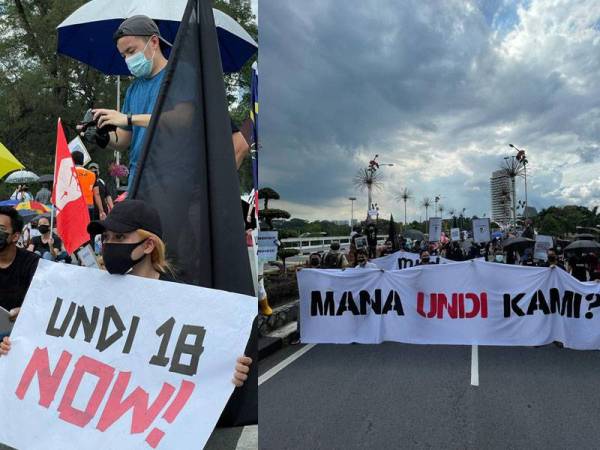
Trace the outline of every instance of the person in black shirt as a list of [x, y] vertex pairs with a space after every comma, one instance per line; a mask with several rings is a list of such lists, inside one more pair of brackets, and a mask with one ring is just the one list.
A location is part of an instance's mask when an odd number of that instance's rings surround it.
[[367, 237], [369, 256], [370, 260], [377, 257], [376, 253], [377, 239], [377, 230], [375, 225], [372, 223], [367, 226], [367, 231], [366, 233]]
[[66, 252], [62, 252], [62, 242], [58, 236], [50, 231], [50, 220], [45, 217], [40, 217], [38, 224], [38, 229], [42, 235], [32, 238], [28, 250], [37, 254], [45, 259], [56, 261], [61, 259], [64, 260], [67, 256]]
[[37, 267], [39, 257], [33, 253], [16, 246], [23, 228], [23, 220], [17, 211], [11, 207], [0, 207], [0, 307], [10, 311], [15, 318], [22, 304]]
[[113, 207], [113, 200], [103, 179], [100, 178], [99, 165], [96, 163], [90, 163], [87, 168], [94, 173], [96, 177], [96, 180], [94, 186], [94, 217], [97, 219], [104, 219], [106, 215]]

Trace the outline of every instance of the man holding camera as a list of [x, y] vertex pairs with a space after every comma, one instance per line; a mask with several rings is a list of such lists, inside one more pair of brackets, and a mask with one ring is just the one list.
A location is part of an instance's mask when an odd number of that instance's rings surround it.
[[[119, 151], [129, 149], [129, 177], [128, 182], [130, 187], [134, 179], [146, 129], [149, 125], [153, 109], [164, 77], [167, 60], [164, 55], [163, 47], [172, 45], [162, 38], [158, 27], [152, 19], [143, 15], [136, 15], [125, 20], [118, 28], [113, 37], [120, 54], [124, 57], [129, 70], [136, 79], [130, 85], [126, 93], [122, 111], [98, 108], [93, 110], [93, 120], [98, 123], [93, 135], [85, 134], [86, 139], [91, 140], [103, 148], [108, 146]], [[249, 150], [249, 145], [232, 121], [232, 131], [236, 162], [238, 169]]]
[[171, 45], [161, 37], [158, 27], [154, 21], [147, 16], [137, 15], [125, 20], [119, 27], [113, 36], [119, 52], [123, 56], [130, 71], [136, 79], [130, 85], [126, 93], [122, 111], [98, 108], [93, 110], [93, 118], [97, 123], [96, 131], [92, 136], [86, 135], [86, 139], [91, 139], [102, 148], [109, 146], [114, 149], [123, 151], [129, 149], [130, 172], [129, 177], [130, 186], [134, 178], [145, 132], [150, 122], [151, 114], [158, 96], [163, 78], [167, 62], [160, 45]]

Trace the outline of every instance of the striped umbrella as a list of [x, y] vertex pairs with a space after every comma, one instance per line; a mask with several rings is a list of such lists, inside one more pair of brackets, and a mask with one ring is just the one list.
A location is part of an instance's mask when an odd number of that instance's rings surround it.
[[33, 212], [37, 214], [42, 214], [50, 212], [52, 210], [48, 206], [36, 201], [27, 201], [25, 202], [21, 202], [15, 206], [15, 209], [21, 212], [28, 211]]

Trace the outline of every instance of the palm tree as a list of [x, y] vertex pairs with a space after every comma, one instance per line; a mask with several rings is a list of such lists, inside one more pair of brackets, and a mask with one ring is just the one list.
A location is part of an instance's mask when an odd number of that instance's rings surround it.
[[441, 204], [438, 205], [438, 210], [440, 214], [440, 216], [443, 220], [443, 212], [445, 209], [445, 207]]
[[373, 188], [380, 190], [383, 188], [382, 177], [377, 171], [370, 168], [365, 168], [358, 171], [354, 178], [354, 184], [359, 190], [363, 191], [366, 189], [368, 193], [368, 204], [367, 213], [371, 209], [372, 203], [372, 192]]
[[422, 200], [421, 206], [425, 208], [426, 210], [426, 223], [428, 220], [428, 209], [431, 205], [431, 201], [430, 198], [426, 197]]
[[410, 192], [408, 188], [403, 188], [400, 193], [397, 197], [397, 200], [405, 202], [404, 203], [404, 210], [405, 216], [404, 225], [406, 228], [407, 222], [407, 201], [412, 198], [412, 193]]

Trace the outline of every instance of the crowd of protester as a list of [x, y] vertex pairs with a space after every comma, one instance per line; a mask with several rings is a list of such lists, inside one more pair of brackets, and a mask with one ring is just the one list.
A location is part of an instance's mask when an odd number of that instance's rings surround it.
[[403, 251], [419, 254], [418, 264], [429, 264], [431, 257], [440, 257], [454, 261], [462, 261], [481, 258], [489, 262], [535, 267], [557, 267], [567, 272], [580, 281], [600, 281], [600, 262], [599, 255], [592, 251], [588, 252], [568, 253], [558, 244], [547, 250], [547, 258], [534, 258], [534, 243], [505, 246], [507, 239], [518, 237], [535, 238], [535, 231], [530, 223], [522, 230], [498, 235], [488, 243], [478, 243], [463, 235], [460, 240], [450, 240], [443, 233], [440, 242], [430, 242], [426, 239], [412, 239], [402, 236], [388, 237], [382, 245], [377, 245], [377, 235], [373, 223], [363, 227], [355, 227], [351, 235], [349, 250], [345, 252], [341, 250], [339, 242], [333, 242], [326, 252], [315, 252], [310, 254], [306, 265], [311, 268], [340, 269], [351, 267], [378, 267], [369, 260], [388, 255], [398, 251]]

